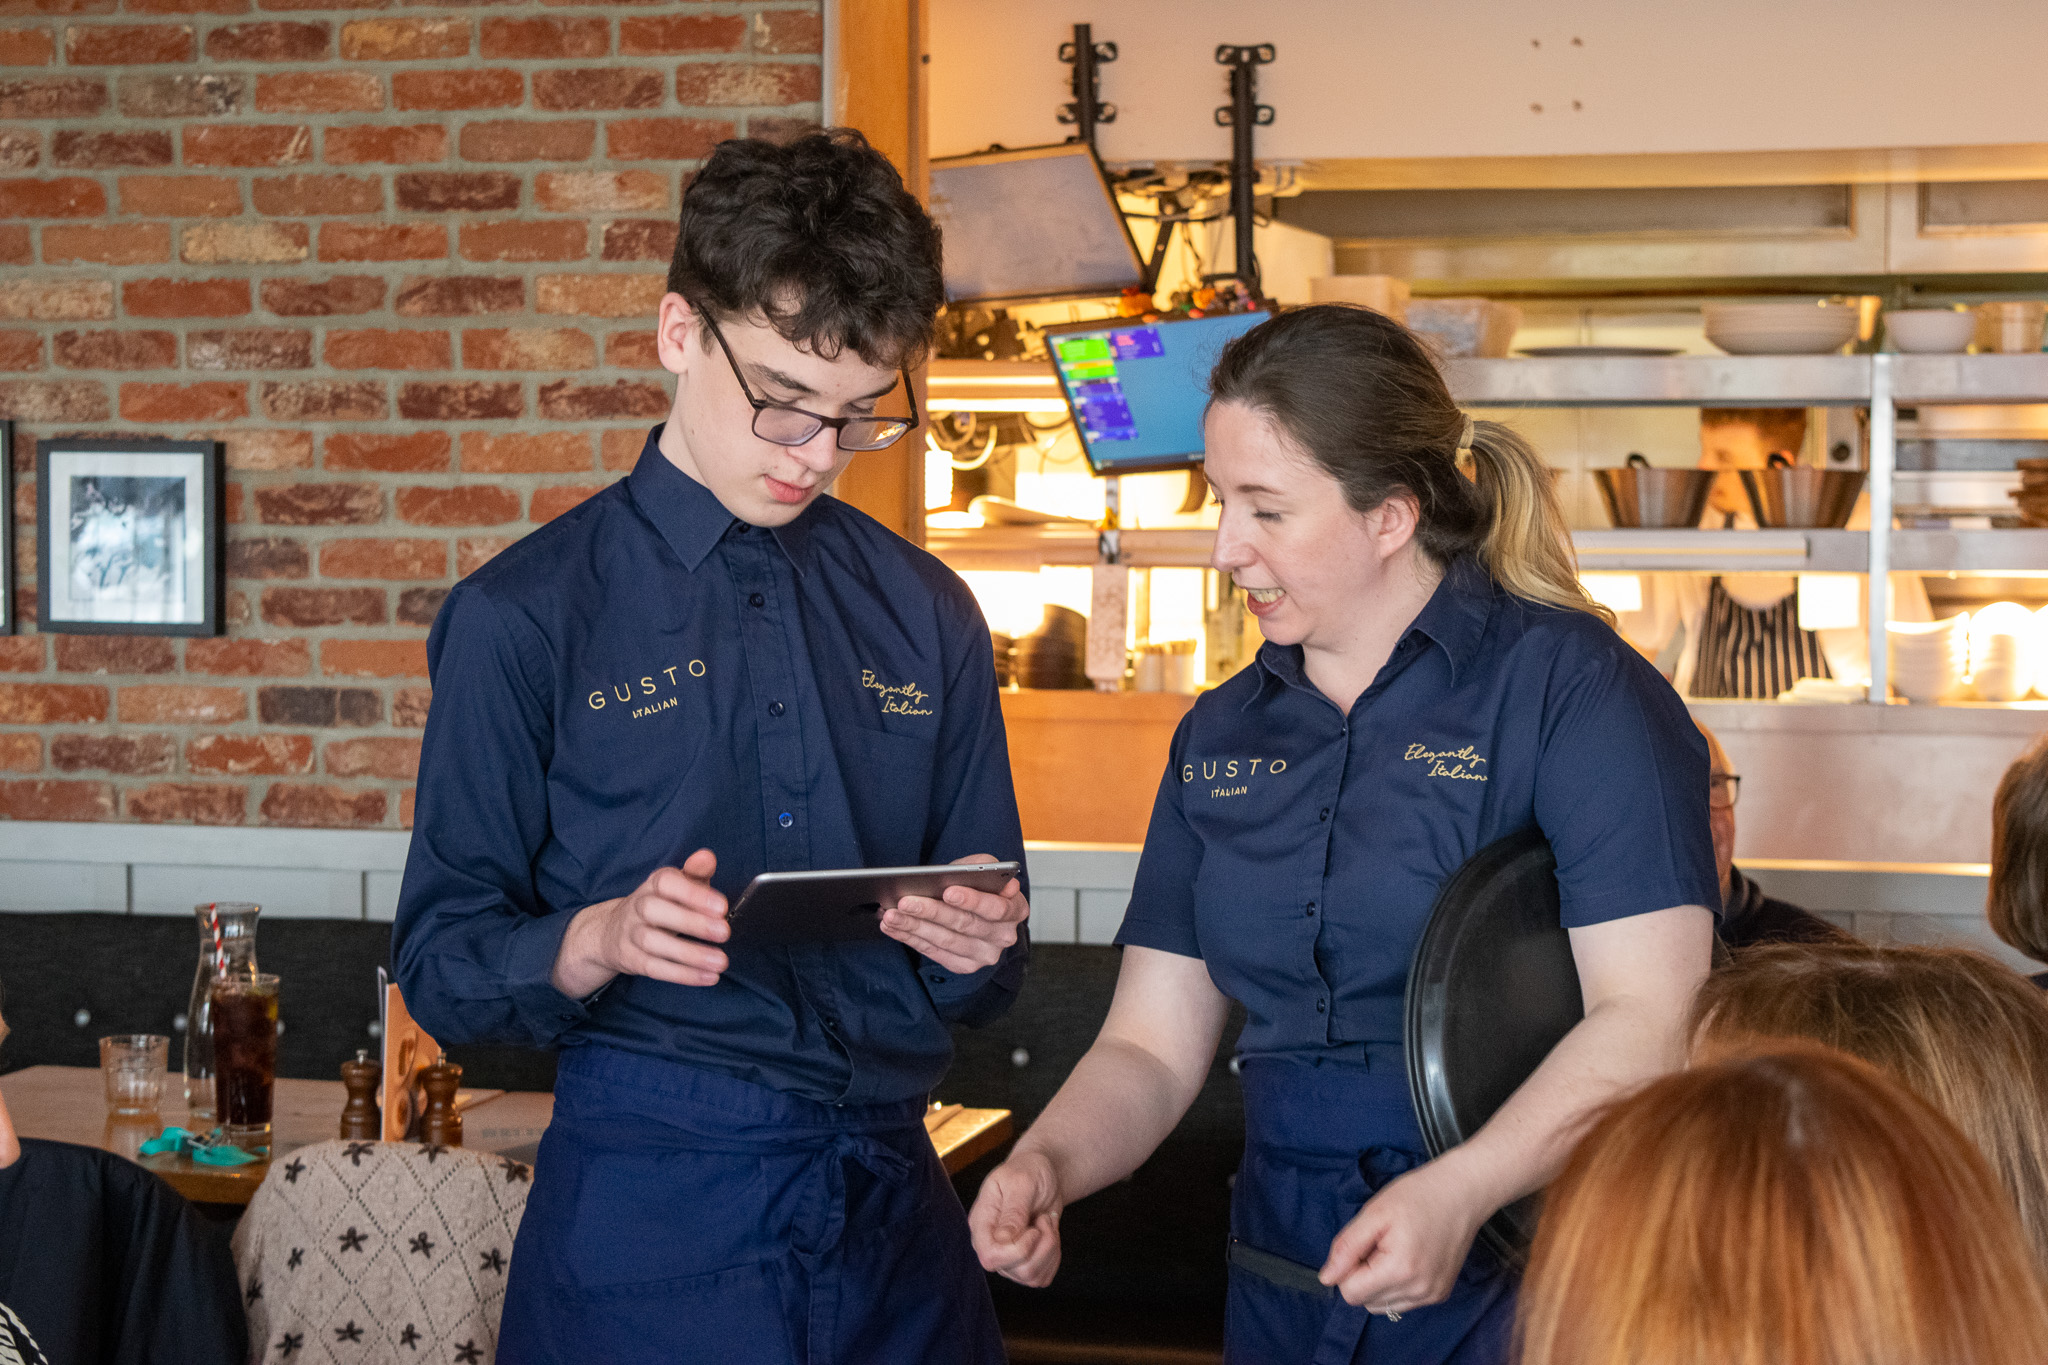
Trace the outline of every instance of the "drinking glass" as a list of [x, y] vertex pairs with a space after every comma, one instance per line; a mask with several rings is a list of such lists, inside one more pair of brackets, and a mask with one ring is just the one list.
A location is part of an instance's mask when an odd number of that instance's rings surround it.
[[213, 1029], [216, 1115], [227, 1141], [248, 1151], [270, 1145], [279, 1009], [279, 977], [273, 974], [255, 973], [217, 977], [213, 983], [210, 998]]
[[183, 1063], [185, 1097], [190, 1119], [203, 1124], [215, 1119], [211, 986], [217, 975], [247, 975], [259, 970], [255, 954], [255, 935], [260, 906], [250, 903], [219, 902], [195, 905], [200, 940], [198, 961], [187, 1012]]
[[169, 1041], [166, 1036], [149, 1034], [103, 1036], [99, 1041], [100, 1060], [107, 1106], [114, 1114], [131, 1115], [152, 1113], [158, 1110], [165, 1082]]

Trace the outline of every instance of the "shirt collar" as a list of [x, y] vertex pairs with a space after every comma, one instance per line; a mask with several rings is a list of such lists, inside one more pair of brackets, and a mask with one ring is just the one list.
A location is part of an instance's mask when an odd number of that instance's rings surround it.
[[[737, 520], [710, 490], [677, 467], [658, 447], [664, 423], [650, 429], [640, 456], [626, 482], [634, 503], [649, 519], [689, 571], [694, 572]], [[814, 503], [792, 522], [770, 531], [800, 575], [810, 567]]]
[[[1471, 556], [1460, 556], [1448, 567], [1432, 595], [1396, 646], [1397, 653], [1417, 633], [1442, 648], [1450, 664], [1453, 683], [1475, 661], [1499, 591], [1483, 568]], [[1269, 684], [1278, 683], [1313, 689], [1304, 673], [1300, 646], [1277, 646], [1268, 642], [1259, 649], [1254, 661], [1261, 673], [1260, 685], [1244, 703], [1248, 707], [1264, 693]]]

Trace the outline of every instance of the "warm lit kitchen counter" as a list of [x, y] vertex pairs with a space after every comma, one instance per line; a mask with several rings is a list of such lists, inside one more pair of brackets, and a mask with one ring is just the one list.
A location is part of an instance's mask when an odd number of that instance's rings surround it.
[[1976, 864], [1988, 861], [1991, 797], [2005, 768], [2048, 724], [2048, 702], [1995, 705], [1800, 705], [1700, 701], [1690, 709], [1721, 738], [1743, 779], [1738, 815], [1740, 857], [1868, 864]]
[[1142, 841], [1174, 729], [1195, 700], [1191, 695], [1148, 692], [1102, 693], [1078, 690], [1005, 690], [1001, 696], [1012, 770], [1027, 840], [1094, 843], [1136, 843]]

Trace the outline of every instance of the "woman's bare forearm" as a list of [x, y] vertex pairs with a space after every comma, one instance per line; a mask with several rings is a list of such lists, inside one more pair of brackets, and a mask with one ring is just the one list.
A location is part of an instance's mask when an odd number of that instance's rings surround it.
[[[1686, 1022], [1693, 990], [1705, 974], [1712, 933], [1709, 912], [1688, 906], [1694, 918], [1675, 935], [1661, 934], [1645, 944], [1610, 945], [1611, 965], [1580, 955], [1581, 978], [1587, 989], [1589, 1012], [1476, 1135], [1438, 1160], [1455, 1169], [1497, 1209], [1543, 1187], [1560, 1171], [1590, 1115], [1624, 1093], [1684, 1064]], [[1608, 981], [1627, 983], [1610, 989]]]
[[1215, 1054], [1228, 1005], [1199, 961], [1137, 947], [1127, 951], [1115, 998], [1100, 1035], [1039, 1118], [1017, 1143], [1012, 1159], [1035, 1153], [1047, 1159], [1056, 1174], [1063, 1204], [1081, 1198], [1133, 1173], [1171, 1132], [1199, 1093]]

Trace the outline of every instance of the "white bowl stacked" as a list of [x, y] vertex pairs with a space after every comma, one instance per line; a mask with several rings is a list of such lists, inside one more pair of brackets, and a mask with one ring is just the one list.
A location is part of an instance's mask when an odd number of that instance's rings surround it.
[[1886, 336], [1900, 353], [1960, 353], [1966, 350], [1976, 334], [1978, 319], [1976, 314], [1945, 309], [1906, 309], [1889, 311], [1884, 314]]
[[2033, 614], [2017, 603], [1997, 601], [1972, 615], [1969, 628], [1971, 675], [1978, 697], [1987, 702], [2011, 702], [2026, 696], [2034, 684]]
[[1703, 309], [1707, 339], [1730, 354], [1800, 355], [1832, 353], [1857, 337], [1860, 310], [1851, 304], [1707, 304]]
[[1935, 702], [1961, 688], [1969, 666], [1968, 612], [1943, 621], [1928, 623], [1888, 622], [1888, 672], [1892, 689], [1911, 702]]

